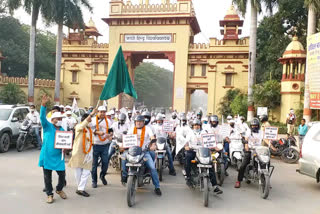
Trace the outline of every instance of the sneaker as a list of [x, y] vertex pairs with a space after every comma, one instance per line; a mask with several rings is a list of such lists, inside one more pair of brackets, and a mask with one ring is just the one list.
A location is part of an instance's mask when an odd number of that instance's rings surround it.
[[215, 194], [221, 194], [224, 192], [217, 186], [216, 186], [213, 191]]
[[45, 201], [49, 204], [53, 203], [54, 199], [53, 200], [53, 195], [49, 195], [47, 198], [47, 201]]
[[90, 196], [86, 191], [82, 191], [78, 190], [76, 192], [77, 194], [85, 197], [89, 197]]
[[56, 191], [57, 194], [63, 199], [67, 199], [67, 195], [62, 191]]
[[229, 174], [226, 170], [225, 172], [225, 176], [229, 176]]
[[174, 169], [169, 171], [169, 175], [176, 176], [176, 171]]
[[41, 191], [46, 192], [46, 188], [42, 188], [44, 189]]
[[101, 182], [102, 180], [103, 185], [107, 185], [108, 184], [107, 181], [104, 176], [100, 176]]
[[154, 191], [156, 195], [161, 196], [162, 194], [161, 190], [159, 189], [161, 188], [155, 188], [155, 190]]
[[97, 183], [92, 183], [92, 188], [97, 188]]
[[126, 186], [127, 181], [127, 177], [125, 177], [121, 176], [121, 182], [123, 186]]
[[235, 188], [240, 188], [241, 184], [238, 180], [235, 185]]

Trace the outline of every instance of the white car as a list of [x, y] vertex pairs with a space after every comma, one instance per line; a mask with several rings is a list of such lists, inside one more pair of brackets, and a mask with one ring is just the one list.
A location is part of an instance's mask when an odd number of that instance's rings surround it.
[[311, 127], [305, 136], [301, 151], [301, 157], [299, 161], [299, 169], [297, 169], [297, 172], [311, 177], [315, 179], [319, 184], [320, 176], [320, 123], [313, 123]]
[[8, 151], [10, 146], [13, 142], [13, 139], [16, 139], [19, 135], [19, 129], [21, 124], [29, 112], [29, 108], [27, 106], [5, 105], [0, 105], [0, 153], [3, 153]]

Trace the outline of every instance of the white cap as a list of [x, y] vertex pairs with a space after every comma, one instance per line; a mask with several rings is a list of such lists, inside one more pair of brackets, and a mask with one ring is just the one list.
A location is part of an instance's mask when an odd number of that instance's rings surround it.
[[66, 114], [67, 115], [72, 115], [72, 112], [71, 111], [67, 111]]
[[72, 107], [68, 105], [64, 107], [66, 108], [64, 109], [72, 109]]
[[232, 120], [232, 116], [228, 115], [230, 116], [227, 116], [227, 120]]
[[114, 115], [115, 114], [114, 110], [110, 110], [109, 113], [108, 111], [106, 115], [109, 116]]
[[55, 118], [65, 118], [65, 116], [60, 113], [62, 112], [54, 112], [51, 117], [51, 120]]
[[61, 108], [64, 108], [64, 106], [62, 105], [58, 106]]
[[235, 123], [235, 120], [230, 120], [229, 123]]
[[105, 106], [99, 106], [98, 111], [107, 111], [107, 110]]

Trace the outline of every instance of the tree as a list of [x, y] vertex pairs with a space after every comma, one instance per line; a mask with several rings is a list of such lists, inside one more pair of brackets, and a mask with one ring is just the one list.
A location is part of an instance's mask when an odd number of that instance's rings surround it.
[[238, 7], [243, 16], [247, 13], [246, 12], [247, 5], [250, 1], [251, 12], [250, 31], [249, 54], [249, 69], [248, 76], [249, 74], [248, 89], [248, 110], [247, 119], [248, 121], [252, 120], [254, 115], [253, 98], [253, 88], [255, 76], [256, 64], [256, 53], [257, 31], [257, 15], [262, 11], [261, 8], [262, 3], [264, 3], [265, 4], [268, 11], [272, 12], [273, 7], [277, 4], [278, 0], [233, 0], [233, 1]]
[[223, 116], [226, 117], [229, 115], [232, 115], [233, 112], [232, 111], [231, 104], [233, 100], [237, 97], [237, 95], [241, 93], [239, 89], [231, 89], [229, 90], [228, 90], [223, 98], [222, 98], [220, 103], [219, 104], [218, 113]]
[[254, 93], [253, 95], [254, 101], [257, 106], [266, 107], [270, 109], [274, 109], [280, 105], [281, 101], [281, 94], [280, 92], [281, 88], [281, 84], [276, 80], [270, 80], [260, 84], [256, 84], [253, 89], [254, 89]]
[[135, 69], [135, 73], [134, 88], [136, 89], [138, 96], [138, 102], [144, 102], [145, 105], [149, 107], [167, 107], [172, 105], [172, 100], [173, 78], [173, 72], [167, 70], [157, 66], [152, 63], [142, 63]]
[[[305, 0], [305, 4], [307, 8], [308, 6], [308, 28], [307, 35], [309, 36], [316, 33], [316, 11], [319, 11], [320, 9], [320, 0]], [[305, 83], [304, 105], [304, 119], [305, 117], [307, 123], [310, 122], [312, 114], [312, 112], [310, 108], [310, 98], [309, 83], [309, 79], [308, 68], [306, 68]]]
[[8, 4], [7, 6], [7, 1], [5, 0], [0, 0], [0, 14], [4, 14], [7, 13], [7, 8]]
[[304, 6], [304, 0], [280, 0], [278, 10], [273, 16], [264, 17], [260, 23], [257, 32], [257, 67], [256, 71], [257, 83], [261, 83], [271, 79], [275, 79], [281, 82], [282, 74], [282, 65], [278, 61], [291, 41], [290, 36], [293, 35], [297, 35], [305, 48], [306, 46], [307, 16], [308, 11]]
[[54, 99], [57, 104], [59, 103], [60, 95], [60, 79], [61, 67], [62, 49], [63, 25], [74, 28], [84, 28], [84, 23], [82, 11], [80, 6], [84, 6], [92, 12], [92, 8], [88, 0], [54, 0], [56, 1], [48, 0], [44, 0], [45, 4], [42, 8], [44, 17], [48, 23], [55, 23], [58, 25], [56, 47], [56, 55], [55, 78], [55, 95]]
[[[6, 59], [2, 61], [2, 73], [9, 76], [20, 77], [26, 77], [28, 73], [28, 50], [29, 36], [30, 26], [23, 25], [16, 19], [11, 16], [2, 16], [0, 19], [0, 50], [6, 58]], [[51, 54], [55, 52], [55, 35], [49, 32], [37, 31], [36, 50], [37, 54], [35, 60], [35, 77], [37, 78], [54, 79], [54, 61], [55, 59], [53, 54]]]
[[54, 104], [52, 97], [50, 93], [47, 89], [43, 88], [40, 88], [38, 100], [37, 98], [37, 107], [39, 111], [40, 109], [41, 103], [43, 95], [47, 95], [49, 99], [49, 100], [46, 105], [47, 109], [51, 110], [53, 108]]
[[11, 83], [9, 83], [5, 86], [4, 86], [0, 92], [0, 97], [1, 103], [10, 104], [24, 104], [26, 101], [26, 94], [22, 91], [18, 85]]
[[11, 13], [15, 10], [23, 6], [27, 13], [31, 14], [31, 22], [30, 35], [29, 50], [28, 77], [28, 102], [33, 104], [34, 100], [34, 73], [35, 59], [36, 37], [36, 26], [41, 6], [42, 6], [42, 0], [7, 0], [8, 2], [8, 6]]
[[239, 115], [241, 116], [246, 115], [248, 106], [248, 99], [246, 94], [240, 93], [236, 95], [236, 96], [232, 101], [230, 107], [233, 114], [234, 115]]

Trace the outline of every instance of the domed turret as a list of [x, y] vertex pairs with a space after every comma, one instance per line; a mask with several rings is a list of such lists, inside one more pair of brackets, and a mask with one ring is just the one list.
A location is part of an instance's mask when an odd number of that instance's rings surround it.
[[291, 58], [302, 57], [306, 57], [306, 52], [303, 46], [299, 41], [297, 36], [294, 36], [292, 39], [292, 41], [287, 47], [283, 55], [283, 58]]

